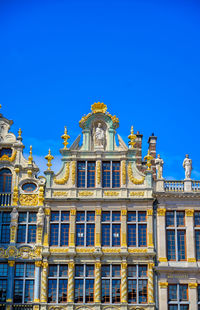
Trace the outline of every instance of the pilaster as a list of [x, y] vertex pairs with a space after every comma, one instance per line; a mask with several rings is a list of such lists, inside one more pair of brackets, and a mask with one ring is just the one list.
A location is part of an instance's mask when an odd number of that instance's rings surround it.
[[154, 303], [154, 276], [153, 271], [154, 263], [149, 263], [148, 266], [148, 301], [150, 304]]
[[197, 283], [189, 283], [189, 302], [190, 300], [189, 310], [198, 310], [198, 306], [197, 304], [198, 300], [197, 291], [197, 285], [198, 287]]
[[49, 241], [50, 231], [50, 221], [51, 209], [49, 208], [45, 208], [46, 224], [46, 232], [44, 234], [44, 241], [43, 245], [47, 247], [49, 246], [49, 243], [50, 239]]
[[9, 262], [8, 260], [8, 274], [7, 291], [6, 302], [13, 302], [14, 285], [14, 274], [15, 262], [14, 260], [10, 260]]
[[95, 303], [101, 303], [101, 262], [99, 261], [98, 260], [95, 264], [95, 297], [94, 299]]
[[127, 303], [127, 262], [122, 262], [121, 265], [121, 303]]
[[159, 309], [166, 310], [168, 310], [168, 283], [166, 282], [159, 282]]
[[121, 247], [123, 248], [127, 248], [127, 209], [123, 208], [121, 211]]
[[148, 209], [147, 212], [147, 226], [148, 238], [147, 243], [148, 241], [148, 248], [154, 249], [152, 248], [154, 248], [153, 235], [153, 209]]
[[97, 160], [96, 165], [96, 188], [101, 188], [101, 172], [102, 174], [101, 170], [101, 167], [102, 163], [101, 165], [101, 160]]
[[95, 247], [101, 247], [101, 209], [96, 209], [95, 214]]
[[195, 253], [195, 244], [194, 227], [194, 220], [193, 218], [194, 214], [194, 210], [192, 209], [186, 209], [185, 212], [186, 230], [186, 238], [187, 254], [187, 258], [188, 262], [196, 262]]
[[166, 225], [165, 216], [166, 210], [163, 206], [161, 209], [161, 207], [157, 209], [157, 233], [158, 243], [157, 241], [158, 247], [158, 254], [157, 252], [159, 262], [167, 262], [166, 244]]
[[41, 286], [41, 302], [46, 303], [47, 301], [47, 280], [48, 266], [48, 262], [46, 259], [44, 262], [43, 260], [42, 269]]
[[68, 296], [67, 300], [68, 298], [68, 303], [73, 303], [74, 301], [74, 272], [75, 266], [74, 261], [71, 261], [68, 265]]
[[42, 265], [42, 261], [35, 261], [35, 280], [34, 295], [34, 302], [40, 302], [40, 269]]
[[74, 208], [70, 210], [70, 228], [69, 243], [69, 247], [75, 248], [75, 233], [76, 217], [76, 209]]

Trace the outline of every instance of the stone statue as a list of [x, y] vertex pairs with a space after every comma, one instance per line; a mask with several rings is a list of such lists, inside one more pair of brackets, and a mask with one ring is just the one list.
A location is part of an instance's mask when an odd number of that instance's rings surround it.
[[183, 162], [183, 167], [185, 170], [185, 179], [190, 179], [191, 175], [192, 167], [192, 160], [190, 159], [188, 154], [187, 153]]
[[40, 207], [37, 214], [37, 225], [40, 226], [44, 226], [44, 213], [42, 207]]
[[11, 217], [11, 226], [12, 224], [13, 223], [17, 223], [19, 214], [18, 213], [17, 209], [14, 207], [10, 215]]
[[157, 179], [163, 179], [163, 167], [164, 163], [163, 158], [162, 160], [159, 154], [158, 155], [156, 159], [155, 158], [156, 169], [157, 175]]
[[101, 123], [98, 123], [98, 126], [96, 127], [95, 134], [95, 145], [97, 146], [104, 147], [105, 134], [103, 128], [100, 126], [102, 126]]

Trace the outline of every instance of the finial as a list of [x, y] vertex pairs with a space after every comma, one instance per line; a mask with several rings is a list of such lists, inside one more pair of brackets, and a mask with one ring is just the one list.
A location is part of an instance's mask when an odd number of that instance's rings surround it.
[[30, 150], [29, 154], [30, 154], [28, 158], [28, 164], [32, 164], [33, 160], [32, 153], [32, 145], [30, 146]]
[[150, 152], [148, 148], [148, 152], [147, 155], [143, 158], [146, 159], [146, 164], [148, 172], [150, 170], [151, 170], [152, 163], [150, 162], [154, 159], [150, 154]]
[[67, 145], [70, 143], [67, 142], [70, 137], [67, 133], [67, 128], [65, 125], [65, 130], [63, 135], [60, 137], [65, 141], [63, 142], [64, 148], [65, 149], [67, 149]]
[[48, 169], [46, 170], [51, 171], [52, 162], [51, 164], [51, 162], [54, 158], [51, 154], [51, 150], [49, 149], [48, 155], [45, 156], [45, 158], [47, 161], [47, 165]]
[[0, 108], [1, 110], [2, 106], [0, 103]]
[[128, 137], [128, 139], [129, 139], [131, 140], [127, 143], [129, 144], [131, 149], [134, 149], [134, 145], [136, 144], [135, 140], [137, 136], [134, 134], [133, 126], [131, 126], [131, 133]]
[[21, 134], [22, 136], [22, 132], [21, 128], [19, 128], [18, 133], [18, 139], [21, 139], [22, 138]]

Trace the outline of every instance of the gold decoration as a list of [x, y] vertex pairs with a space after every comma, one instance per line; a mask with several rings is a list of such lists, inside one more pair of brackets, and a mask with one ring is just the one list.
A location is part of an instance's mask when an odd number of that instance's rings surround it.
[[196, 289], [198, 285], [197, 283], [190, 283], [188, 284], [190, 289]]
[[140, 179], [135, 178], [133, 175], [132, 169], [132, 165], [130, 161], [129, 163], [128, 166], [128, 175], [129, 179], [132, 183], [137, 185], [142, 184], [144, 183], [145, 177], [143, 177]]
[[130, 191], [130, 196], [138, 196], [139, 197], [144, 196], [145, 192], [143, 191], [132, 191], [131, 193]]
[[36, 194], [21, 194], [20, 197], [19, 201], [22, 206], [36, 206], [38, 203], [38, 195]]
[[70, 269], [74, 269], [75, 266], [74, 262], [69, 262], [69, 264], [68, 265]]
[[94, 193], [90, 191], [82, 191], [77, 194], [80, 196], [93, 196]]
[[131, 140], [127, 143], [130, 145], [130, 149], [134, 149], [134, 145], [136, 144], [135, 139], [138, 137], [134, 134], [133, 127], [132, 125], [131, 128], [131, 133], [128, 137], [128, 139], [129, 139]]
[[122, 162], [122, 184], [125, 185], [126, 185], [126, 162], [124, 159]]
[[69, 246], [74, 247], [75, 245], [75, 234], [72, 232], [70, 232], [69, 241]]
[[0, 161], [6, 161], [13, 162], [14, 161], [16, 157], [17, 151], [15, 151], [17, 150], [13, 151], [11, 157], [9, 157], [9, 156], [5, 154], [0, 157]]
[[119, 253], [122, 251], [120, 249], [110, 248], [102, 248], [102, 252], [105, 253]]
[[191, 217], [193, 217], [194, 213], [194, 209], [186, 209], [185, 212], [186, 216]]
[[43, 245], [45, 246], [49, 246], [48, 239], [48, 235], [46, 232], [44, 235], [44, 240]]
[[96, 247], [100, 247], [101, 246], [100, 239], [100, 233], [97, 233], [96, 231], [95, 238], [95, 245]]
[[18, 204], [18, 187], [16, 186], [14, 186], [13, 195], [13, 206], [17, 206]]
[[42, 226], [38, 226], [37, 229], [37, 239], [36, 243], [37, 243], [41, 244], [42, 242], [43, 227]]
[[148, 247], [154, 247], [153, 240], [153, 234], [152, 233], [148, 233]]
[[95, 268], [98, 269], [102, 268], [101, 267], [101, 262], [96, 262], [95, 264]]
[[11, 243], [15, 243], [16, 232], [17, 228], [16, 226], [11, 226], [10, 229], [10, 241]]
[[75, 216], [76, 214], [76, 209], [70, 209], [70, 216], [73, 216], [71, 215]]
[[94, 103], [91, 107], [92, 112], [95, 113], [101, 113], [105, 114], [107, 110], [107, 106], [103, 103], [97, 102], [98, 103]]
[[165, 257], [160, 257], [159, 260], [159, 262], [167, 262], [167, 258]]
[[28, 169], [27, 172], [29, 178], [33, 177], [32, 176], [32, 170], [30, 169]]
[[166, 210], [165, 208], [160, 208], [156, 210], [158, 211], [157, 212], [158, 216], [165, 216]]
[[131, 253], [147, 253], [147, 249], [141, 249], [135, 248], [137, 249], [128, 249], [128, 252]]
[[31, 165], [32, 165], [33, 160], [32, 151], [32, 146], [30, 146], [30, 150], [28, 160], [28, 164]]
[[146, 159], [146, 164], [148, 172], [150, 170], [151, 170], [152, 163], [151, 162], [154, 158], [150, 155], [150, 151], [148, 149], [148, 152], [146, 156], [143, 158]]
[[20, 171], [20, 168], [17, 167], [14, 169], [16, 173], [17, 175]]
[[10, 246], [6, 249], [5, 253], [5, 257], [7, 258], [12, 257], [17, 257], [18, 255], [18, 251], [16, 247], [14, 246]]
[[65, 149], [67, 149], [67, 145], [69, 144], [68, 141], [69, 138], [70, 140], [70, 137], [67, 133], [67, 128], [65, 125], [65, 129], [64, 134], [60, 137], [65, 141], [63, 142], [64, 148]]
[[122, 262], [121, 265], [121, 266], [123, 269], [127, 269], [127, 263], [126, 262]]
[[104, 191], [104, 195], [107, 196], [119, 196], [119, 192], [113, 191]]
[[22, 139], [20, 138], [22, 138], [22, 132], [21, 128], [19, 128], [18, 133], [18, 138]]
[[45, 158], [47, 161], [47, 165], [48, 169], [46, 170], [51, 171], [52, 162], [51, 164], [51, 162], [54, 158], [55, 157], [51, 155], [51, 151], [49, 148], [49, 152], [48, 155], [45, 156]]
[[66, 184], [69, 178], [69, 170], [70, 164], [68, 161], [65, 166], [65, 174], [63, 178], [59, 179], [54, 178], [54, 182], [57, 184], [62, 185]]
[[96, 212], [96, 216], [99, 215], [101, 215], [102, 211], [101, 209], [96, 209], [95, 212]]
[[0, 257], [5, 257], [5, 249], [4, 248], [0, 248]]
[[147, 211], [147, 215], [150, 216], [154, 215], [153, 214], [153, 209], [148, 209]]
[[75, 184], [76, 174], [76, 161], [73, 161], [72, 164], [72, 176], [71, 174], [72, 181], [73, 186]]
[[49, 216], [51, 212], [51, 209], [49, 208], [45, 208], [44, 212], [45, 210], [45, 215]]
[[127, 247], [127, 243], [126, 238], [127, 240], [126, 236], [126, 233], [122, 233], [122, 247]]
[[14, 267], [15, 263], [15, 261], [14, 260], [10, 260], [9, 259], [8, 264], [10, 267]]
[[161, 288], [167, 288], [168, 287], [168, 283], [166, 282], [159, 282], [160, 289]]
[[54, 198], [55, 197], [68, 196], [68, 192], [64, 191], [56, 191], [54, 192], [53, 193]]
[[149, 296], [148, 300], [150, 304], [154, 303], [154, 286], [153, 275], [153, 271], [154, 263], [149, 263], [148, 266], [148, 298]]
[[38, 200], [38, 206], [43, 206], [44, 202], [44, 187], [42, 186], [39, 187]]
[[193, 263], [197, 262], [196, 261], [196, 259], [194, 258], [188, 258], [187, 261]]
[[97, 161], [97, 184], [100, 184], [101, 182], [101, 161]]
[[35, 266], [37, 267], [41, 267], [42, 265], [42, 261], [35, 261]]
[[50, 253], [55, 254], [68, 253], [69, 249], [67, 248], [63, 248], [57, 247], [59, 248], [50, 248]]
[[124, 216], [128, 215], [127, 214], [127, 209], [122, 209], [121, 211], [121, 215]]
[[76, 252], [79, 253], [94, 253], [95, 251], [95, 249], [93, 248], [76, 248]]

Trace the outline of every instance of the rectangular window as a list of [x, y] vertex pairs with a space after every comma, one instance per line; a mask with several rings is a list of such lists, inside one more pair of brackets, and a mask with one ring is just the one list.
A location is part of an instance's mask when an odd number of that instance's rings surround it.
[[166, 214], [166, 228], [167, 250], [167, 254], [168, 260], [181, 261], [182, 261], [186, 260], [186, 238], [185, 217], [185, 212], [183, 211], [167, 211]]
[[146, 247], [147, 245], [147, 224], [146, 211], [128, 211], [127, 220], [127, 225], [128, 247]]
[[128, 272], [127, 276], [128, 280], [128, 303], [139, 304], [143, 303], [147, 303], [147, 288], [148, 282], [147, 265], [128, 265]]
[[76, 265], [75, 268], [75, 303], [93, 303], [94, 301], [94, 282], [95, 274], [94, 265]]
[[0, 263], [0, 302], [5, 302], [6, 300], [7, 284], [8, 268], [8, 264], [6, 263]]
[[101, 289], [102, 293], [101, 299], [102, 303], [120, 303], [121, 280], [121, 266], [119, 265], [102, 265], [102, 285]]
[[76, 246], [94, 246], [95, 240], [95, 212], [93, 211], [77, 211], [76, 216]]
[[189, 310], [188, 293], [188, 285], [184, 284], [169, 284], [168, 287], [168, 309], [171, 310], [177, 309], [178, 310]]
[[102, 162], [102, 187], [105, 188], [119, 188], [120, 186], [120, 162], [112, 162], [107, 161], [109, 162]]
[[53, 211], [51, 212], [50, 227], [50, 245], [53, 246], [68, 246], [69, 244], [69, 228], [70, 216], [70, 212], [68, 211]]
[[29, 303], [33, 302], [34, 292], [34, 275], [35, 265], [32, 263], [16, 263], [15, 266], [14, 290], [14, 303]]
[[68, 265], [49, 265], [49, 269], [48, 286], [48, 303], [65, 303], [67, 302], [67, 298], [68, 278]]
[[94, 188], [95, 186], [95, 171], [96, 163], [91, 161], [79, 161], [81, 162], [77, 162], [77, 187], [80, 188]]
[[194, 221], [195, 235], [195, 239], [196, 255], [196, 259], [199, 260], [200, 260], [200, 211], [195, 211], [194, 214]]
[[120, 239], [121, 229], [121, 225], [120, 221], [121, 219], [121, 215], [120, 211], [103, 211], [102, 214], [102, 246], [120, 247], [121, 243], [121, 237]]
[[19, 212], [18, 224], [17, 235], [17, 243], [35, 243], [36, 241], [36, 228], [37, 216], [36, 212]]
[[0, 212], [0, 237], [1, 243], [10, 243], [10, 212]]

